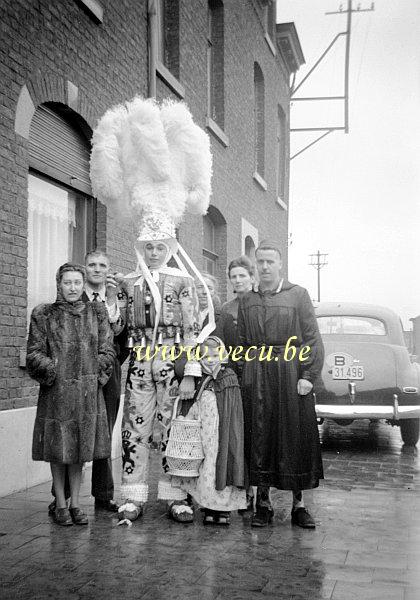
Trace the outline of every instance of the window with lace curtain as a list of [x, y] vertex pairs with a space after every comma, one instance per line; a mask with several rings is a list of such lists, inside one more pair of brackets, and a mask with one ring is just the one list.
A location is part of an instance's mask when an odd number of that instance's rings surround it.
[[90, 194], [89, 169], [89, 146], [87, 141], [70, 122], [47, 106], [42, 106], [37, 109], [31, 125], [29, 150], [31, 170], [28, 175], [28, 322], [32, 310], [37, 304], [54, 301], [56, 296], [55, 274], [59, 266], [65, 262], [72, 261], [83, 264], [85, 253], [95, 247], [95, 203]]

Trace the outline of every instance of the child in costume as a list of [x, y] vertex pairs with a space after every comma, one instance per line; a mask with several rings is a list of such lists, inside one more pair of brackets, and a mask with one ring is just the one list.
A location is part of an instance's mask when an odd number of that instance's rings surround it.
[[246, 510], [247, 503], [245, 487], [244, 446], [244, 428], [242, 402], [239, 385], [236, 375], [227, 365], [228, 360], [226, 350], [221, 339], [215, 336], [209, 336], [199, 348], [203, 357], [201, 363], [203, 375], [197, 386], [193, 404], [187, 413], [186, 418], [201, 419], [201, 436], [203, 447], [204, 459], [199, 469], [199, 478], [184, 479], [176, 476], [172, 476], [172, 485], [177, 486], [189, 493], [204, 510], [204, 524], [230, 525], [230, 510]]
[[[141, 515], [148, 495], [149, 448], [155, 434], [164, 452], [175, 397], [192, 398], [195, 389], [194, 378], [202, 376], [200, 364], [194, 360], [187, 361], [184, 376], [180, 384], [175, 377], [172, 351], [183, 345], [192, 349], [215, 328], [212, 310], [206, 327], [200, 332], [197, 294], [193, 277], [203, 278], [176, 239], [175, 230], [186, 208], [201, 215], [207, 211], [210, 193], [211, 157], [208, 137], [193, 121], [188, 109], [183, 103], [166, 102], [160, 106], [152, 100], [139, 98], [107, 112], [100, 121], [94, 133], [91, 163], [91, 178], [95, 195], [121, 212], [129, 213], [139, 228], [139, 236], [135, 245], [137, 269], [123, 278], [127, 302], [120, 310], [127, 325], [132, 349], [126, 386], [122, 426], [123, 470], [121, 493], [125, 502], [119, 511], [122, 519], [134, 520]], [[168, 500], [169, 514], [176, 521], [185, 522], [193, 520], [193, 512], [186, 500], [186, 492], [171, 486], [164, 457], [163, 472], [158, 485], [158, 499]]]

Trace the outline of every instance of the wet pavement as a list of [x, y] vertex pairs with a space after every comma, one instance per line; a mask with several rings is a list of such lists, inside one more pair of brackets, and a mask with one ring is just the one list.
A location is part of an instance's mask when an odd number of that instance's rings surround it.
[[[52, 523], [47, 515], [47, 506], [50, 500], [48, 483], [0, 499], [0, 600], [53, 599], [77, 600], [90, 599], [113, 600], [117, 598], [151, 600], [261, 600], [280, 599], [313, 600], [420, 600], [420, 461], [415, 448], [403, 448], [398, 430], [382, 423], [370, 425], [365, 420], [345, 428], [328, 421], [321, 428], [325, 477], [319, 489], [305, 494], [306, 504], [316, 519], [316, 531], [302, 530], [290, 524], [290, 493], [275, 491], [273, 500], [276, 513], [273, 525], [261, 530], [251, 529], [249, 519], [233, 514], [230, 528], [202, 526], [200, 511], [196, 512], [196, 522], [191, 525], [176, 524], [166, 517], [164, 505], [151, 501], [143, 518], [129, 528], [116, 526], [117, 521], [111, 513], [94, 512], [90, 489], [90, 470], [86, 470], [81, 504], [90, 517], [90, 526], [62, 528]], [[158, 473], [158, 454], [153, 452], [153, 472]], [[156, 497], [156, 476], [151, 497]]]

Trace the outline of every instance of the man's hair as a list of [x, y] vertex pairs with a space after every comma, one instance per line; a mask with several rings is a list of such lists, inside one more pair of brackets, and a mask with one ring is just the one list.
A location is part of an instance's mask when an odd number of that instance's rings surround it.
[[214, 287], [216, 293], [218, 290], [218, 281], [216, 277], [211, 274], [206, 272], [201, 272], [203, 279], [207, 279], [212, 282]]
[[228, 269], [228, 274], [229, 278], [232, 269], [238, 267], [242, 267], [248, 272], [251, 277], [254, 276], [255, 271], [254, 266], [248, 256], [242, 255], [237, 258], [232, 260], [229, 264]]
[[90, 257], [94, 257], [103, 256], [110, 262], [110, 260], [106, 252], [99, 249], [94, 249], [86, 253], [85, 258], [85, 265], [86, 263]]
[[256, 250], [256, 255], [259, 250], [270, 250], [274, 251], [278, 253], [280, 260], [282, 257], [281, 252], [277, 244], [274, 242], [270, 240], [262, 240]]

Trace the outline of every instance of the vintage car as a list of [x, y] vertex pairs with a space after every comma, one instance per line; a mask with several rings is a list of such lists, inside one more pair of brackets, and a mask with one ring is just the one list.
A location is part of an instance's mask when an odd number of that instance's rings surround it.
[[414, 362], [415, 357], [411, 356], [405, 344], [401, 320], [392, 310], [381, 306], [351, 303], [319, 303], [315, 308], [320, 331], [325, 347], [325, 360], [321, 379], [315, 387], [316, 409], [318, 418], [328, 418], [345, 425], [356, 419], [368, 419], [372, 420], [385, 419], [393, 425], [399, 425], [403, 442], [408, 445], [415, 445], [419, 439], [420, 395], [420, 364]]

